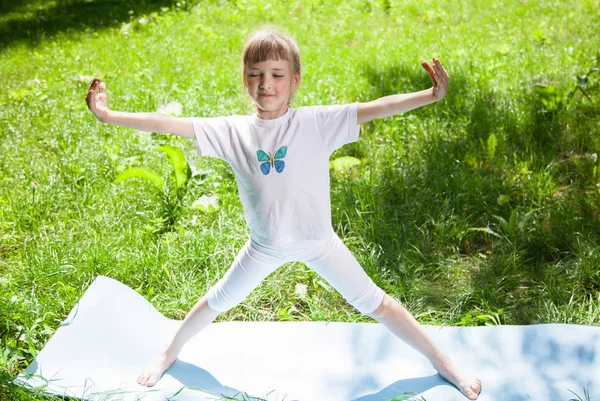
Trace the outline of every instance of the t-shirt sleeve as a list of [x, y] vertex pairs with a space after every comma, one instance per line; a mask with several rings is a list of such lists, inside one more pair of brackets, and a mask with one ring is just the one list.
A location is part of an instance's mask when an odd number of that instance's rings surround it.
[[213, 156], [227, 161], [232, 145], [233, 127], [226, 117], [211, 117], [207, 118], [197, 117], [192, 117], [192, 122], [194, 133], [195, 143], [197, 151], [200, 156]]
[[358, 102], [346, 104], [338, 105], [315, 106], [315, 116], [319, 130], [319, 134], [326, 149], [331, 153], [345, 144], [358, 141], [360, 132], [360, 124], [357, 123], [357, 116]]

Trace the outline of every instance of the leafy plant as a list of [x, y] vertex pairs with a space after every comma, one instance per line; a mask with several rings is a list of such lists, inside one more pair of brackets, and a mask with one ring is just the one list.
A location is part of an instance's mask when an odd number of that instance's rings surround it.
[[533, 213], [533, 209], [520, 217], [519, 213], [517, 209], [513, 209], [509, 217], [508, 221], [501, 216], [493, 215], [494, 218], [499, 221], [501, 227], [504, 232], [510, 239], [514, 241], [519, 233], [523, 232], [527, 224], [531, 218]]
[[466, 313], [461, 316], [460, 321], [456, 324], [459, 326], [495, 326], [502, 325], [504, 321], [504, 309], [502, 308], [494, 312], [483, 313], [479, 313], [472, 311]]
[[170, 175], [169, 185], [165, 182], [160, 174], [152, 170], [142, 167], [135, 167], [127, 169], [116, 176], [113, 182], [118, 183], [134, 178], [141, 178], [151, 182], [158, 191], [160, 201], [162, 209], [161, 218], [156, 221], [157, 225], [153, 231], [156, 232], [163, 232], [172, 227], [179, 217], [181, 204], [182, 199], [186, 191], [188, 182], [191, 177], [191, 170], [183, 155], [181, 149], [168, 145], [164, 145], [154, 149], [164, 152], [167, 157], [169, 162], [173, 169]]
[[589, 76], [600, 71], [600, 53], [598, 53], [596, 57], [596, 61], [597, 65], [591, 68], [586, 74], [582, 75], [576, 75], [577, 82], [574, 88], [570, 89], [567, 93], [566, 98], [567, 102], [571, 102], [577, 92], [581, 92], [593, 105], [594, 102], [588, 92], [590, 81]]
[[484, 151], [487, 155], [488, 161], [491, 162], [494, 158], [496, 152], [497, 144], [498, 143], [497, 138], [495, 134], [490, 134], [486, 142], [483, 141], [483, 139], [480, 139], [480, 143]]
[[517, 210], [518, 209], [513, 209], [508, 220], [498, 215], [492, 215], [499, 223], [503, 233], [496, 232], [488, 227], [473, 227], [468, 229], [467, 232], [475, 231], [482, 232], [492, 235], [498, 238], [503, 238], [511, 242], [515, 241], [518, 234], [523, 232], [533, 213], [533, 210], [532, 210], [521, 216]]
[[544, 114], [553, 114], [561, 110], [565, 103], [566, 99], [566, 93], [559, 88], [552, 85], [536, 84], [534, 87], [534, 92], [537, 103], [539, 107], [539, 111]]

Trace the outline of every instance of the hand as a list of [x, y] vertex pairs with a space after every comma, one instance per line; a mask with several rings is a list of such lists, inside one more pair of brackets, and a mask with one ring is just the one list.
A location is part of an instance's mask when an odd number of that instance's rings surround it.
[[447, 72], [443, 67], [440, 62], [438, 58], [433, 58], [434, 67], [432, 67], [427, 61], [423, 61], [421, 64], [423, 68], [427, 71], [432, 81], [433, 87], [433, 95], [437, 100], [441, 100], [446, 95], [449, 84], [449, 76]]
[[[104, 82], [99, 78], [95, 78], [91, 84], [86, 97], [86, 100], [88, 107], [91, 111], [100, 121], [104, 122], [109, 112], [107, 105], [106, 86]], [[99, 89], [99, 93], [96, 93], [96, 89]]]

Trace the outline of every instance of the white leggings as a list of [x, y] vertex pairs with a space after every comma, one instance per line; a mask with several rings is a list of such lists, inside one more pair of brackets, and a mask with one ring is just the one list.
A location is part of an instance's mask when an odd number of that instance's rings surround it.
[[283, 246], [274, 247], [261, 245], [250, 238], [239, 252], [227, 273], [207, 292], [207, 301], [210, 308], [220, 312], [225, 312], [244, 300], [260, 282], [284, 263], [297, 261], [305, 263], [328, 282], [353, 306], [362, 313], [368, 315], [375, 311], [383, 301], [384, 291], [375, 284], [358, 263], [353, 255], [334, 231], [332, 237], [327, 240], [310, 240]]

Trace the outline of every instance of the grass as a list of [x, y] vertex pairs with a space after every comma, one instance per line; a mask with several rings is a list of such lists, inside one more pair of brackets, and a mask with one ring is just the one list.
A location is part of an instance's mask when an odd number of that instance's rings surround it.
[[[18, 399], [50, 399], [9, 389], [8, 380], [29, 364], [97, 275], [108, 275], [135, 289], [169, 318], [181, 318], [224, 273], [249, 235], [231, 168], [219, 159], [197, 157], [192, 141], [100, 124], [87, 109], [84, 96], [94, 75], [107, 82], [110, 108], [123, 111], [153, 111], [173, 101], [183, 106], [182, 116], [215, 116], [252, 111], [241, 89], [239, 57], [245, 35], [262, 24], [272, 23], [292, 33], [302, 50], [303, 80], [293, 106], [366, 101], [382, 96], [426, 89], [431, 84], [419, 61], [439, 57], [451, 77], [450, 90], [443, 102], [363, 125], [361, 139], [334, 152], [333, 159], [351, 155], [362, 163], [330, 172], [333, 227], [377, 284], [400, 301], [424, 324], [454, 325], [562, 323], [598, 325], [600, 300], [600, 238], [599, 105], [600, 51], [592, 39], [600, 28], [600, 2], [587, 0], [571, 4], [547, 1], [487, 2], [293, 1], [277, 4], [254, 1], [37, 1], [0, 2], [0, 247], [0, 390]], [[361, 315], [305, 265], [290, 262], [264, 281], [243, 303], [216, 320], [372, 321]], [[194, 173], [182, 192], [173, 197], [142, 180], [113, 184], [115, 176], [129, 167], [146, 166], [169, 180], [169, 161], [155, 148], [166, 145], [181, 148]], [[218, 208], [198, 210], [191, 205], [205, 195], [218, 198]], [[293, 292], [297, 283], [307, 285], [305, 298]]]

